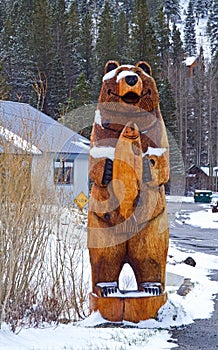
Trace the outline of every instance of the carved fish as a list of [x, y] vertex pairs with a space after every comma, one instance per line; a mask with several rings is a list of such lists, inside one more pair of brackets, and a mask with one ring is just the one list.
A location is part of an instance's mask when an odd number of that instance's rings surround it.
[[139, 130], [137, 124], [131, 121], [126, 124], [120, 136], [116, 145], [113, 166], [113, 175], [112, 179], [113, 189], [115, 195], [119, 202], [120, 210], [120, 214], [126, 219], [131, 216], [134, 210], [134, 204], [136, 199], [139, 194], [140, 186], [142, 179], [142, 171], [143, 167], [142, 160], [142, 150]]

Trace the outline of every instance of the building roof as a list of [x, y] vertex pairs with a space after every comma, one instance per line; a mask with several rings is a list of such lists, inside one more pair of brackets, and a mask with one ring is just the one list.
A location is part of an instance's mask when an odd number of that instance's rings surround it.
[[186, 66], [191, 66], [197, 59], [197, 57], [195, 56], [190, 56], [186, 58], [185, 61]]
[[44, 152], [73, 154], [89, 154], [89, 140], [61, 124], [50, 117], [29, 105], [30, 104], [7, 101], [0, 101], [0, 136], [1, 138], [12, 142], [14, 148], [18, 149], [22, 149], [34, 154], [40, 154]]
[[[208, 177], [209, 175], [209, 167], [201, 167], [201, 169]], [[213, 175], [215, 178], [216, 175], [217, 167], [213, 167]]]
[[[209, 176], [209, 167], [207, 166], [202, 166], [192, 165], [187, 169], [187, 173], [189, 173], [189, 172], [194, 170], [197, 169], [204, 173], [207, 176]], [[215, 177], [217, 176], [218, 168], [218, 167], [213, 167], [213, 176]], [[196, 175], [192, 173], [193, 174], [189, 174], [189, 176], [192, 175]]]

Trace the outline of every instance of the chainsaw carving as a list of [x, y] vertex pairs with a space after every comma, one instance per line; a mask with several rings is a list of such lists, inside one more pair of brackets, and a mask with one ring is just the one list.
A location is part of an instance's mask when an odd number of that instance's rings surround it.
[[[147, 301], [152, 297], [164, 296], [166, 262], [168, 247], [168, 226], [164, 185], [169, 179], [169, 164], [168, 141], [162, 116], [159, 107], [159, 96], [155, 82], [152, 76], [151, 68], [148, 63], [141, 61], [134, 66], [126, 65], [120, 65], [115, 61], [109, 61], [106, 65], [91, 137], [91, 141], [89, 175], [92, 182], [92, 186], [88, 217], [88, 243], [92, 273], [92, 297], [109, 304], [108, 296], [112, 296], [110, 303], [115, 303], [115, 297], [128, 297], [128, 293], [119, 289], [119, 276], [124, 264], [129, 263], [135, 274], [138, 287], [138, 296], [145, 296]], [[111, 317], [106, 312], [105, 317], [109, 319], [117, 320], [117, 316]], [[149, 315], [141, 318], [155, 317], [157, 310]], [[165, 302], [166, 298], [162, 298], [158, 308]], [[97, 303], [92, 309], [98, 309]], [[108, 308], [104, 305], [104, 310]]]

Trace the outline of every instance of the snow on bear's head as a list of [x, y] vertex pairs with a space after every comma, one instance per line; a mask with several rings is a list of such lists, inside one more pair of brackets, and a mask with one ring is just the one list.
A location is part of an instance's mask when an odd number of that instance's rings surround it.
[[104, 75], [102, 81], [102, 85], [99, 98], [99, 103], [105, 103], [109, 102], [120, 103], [127, 106], [134, 106], [149, 112], [157, 108], [159, 104], [159, 96], [156, 84], [152, 76], [152, 71], [150, 66], [147, 62], [143, 61], [138, 62], [135, 66], [131, 65], [121, 65], [116, 61], [108, 61], [105, 66], [104, 71]]

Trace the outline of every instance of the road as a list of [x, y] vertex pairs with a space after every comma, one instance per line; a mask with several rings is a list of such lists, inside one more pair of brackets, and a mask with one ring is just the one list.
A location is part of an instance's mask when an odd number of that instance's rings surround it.
[[[194, 203], [168, 203], [168, 207], [170, 226], [170, 236], [172, 241], [176, 243], [177, 246], [188, 251], [192, 250], [193, 251], [203, 252], [207, 254], [218, 255], [218, 231], [215, 229], [203, 229], [195, 227], [182, 223], [187, 214], [197, 210], [202, 210], [204, 206]], [[215, 308], [212, 317], [209, 319], [201, 320], [197, 320], [192, 324], [172, 331], [172, 338], [177, 340], [178, 347], [175, 349], [182, 350], [218, 350], [218, 295], [215, 296]], [[213, 271], [213, 275], [211, 275], [211, 279], [218, 281], [218, 266], [217, 271]], [[179, 216], [180, 224], [175, 219], [175, 214], [179, 212]], [[213, 214], [218, 216], [218, 213]]]
[[[216, 229], [202, 229], [198, 227], [194, 227], [186, 224], [182, 224], [183, 220], [186, 216], [188, 214], [192, 212], [204, 209], [205, 205], [193, 203], [172, 203], [168, 203], [168, 208], [170, 227], [170, 237], [172, 241], [177, 243], [177, 245], [184, 249], [189, 250], [193, 249], [195, 251], [203, 252], [207, 254], [218, 255], [218, 233]], [[179, 213], [179, 218], [180, 224], [175, 219], [176, 213], [180, 212]], [[213, 214], [218, 217], [218, 212]], [[210, 208], [209, 203], [206, 207]]]

